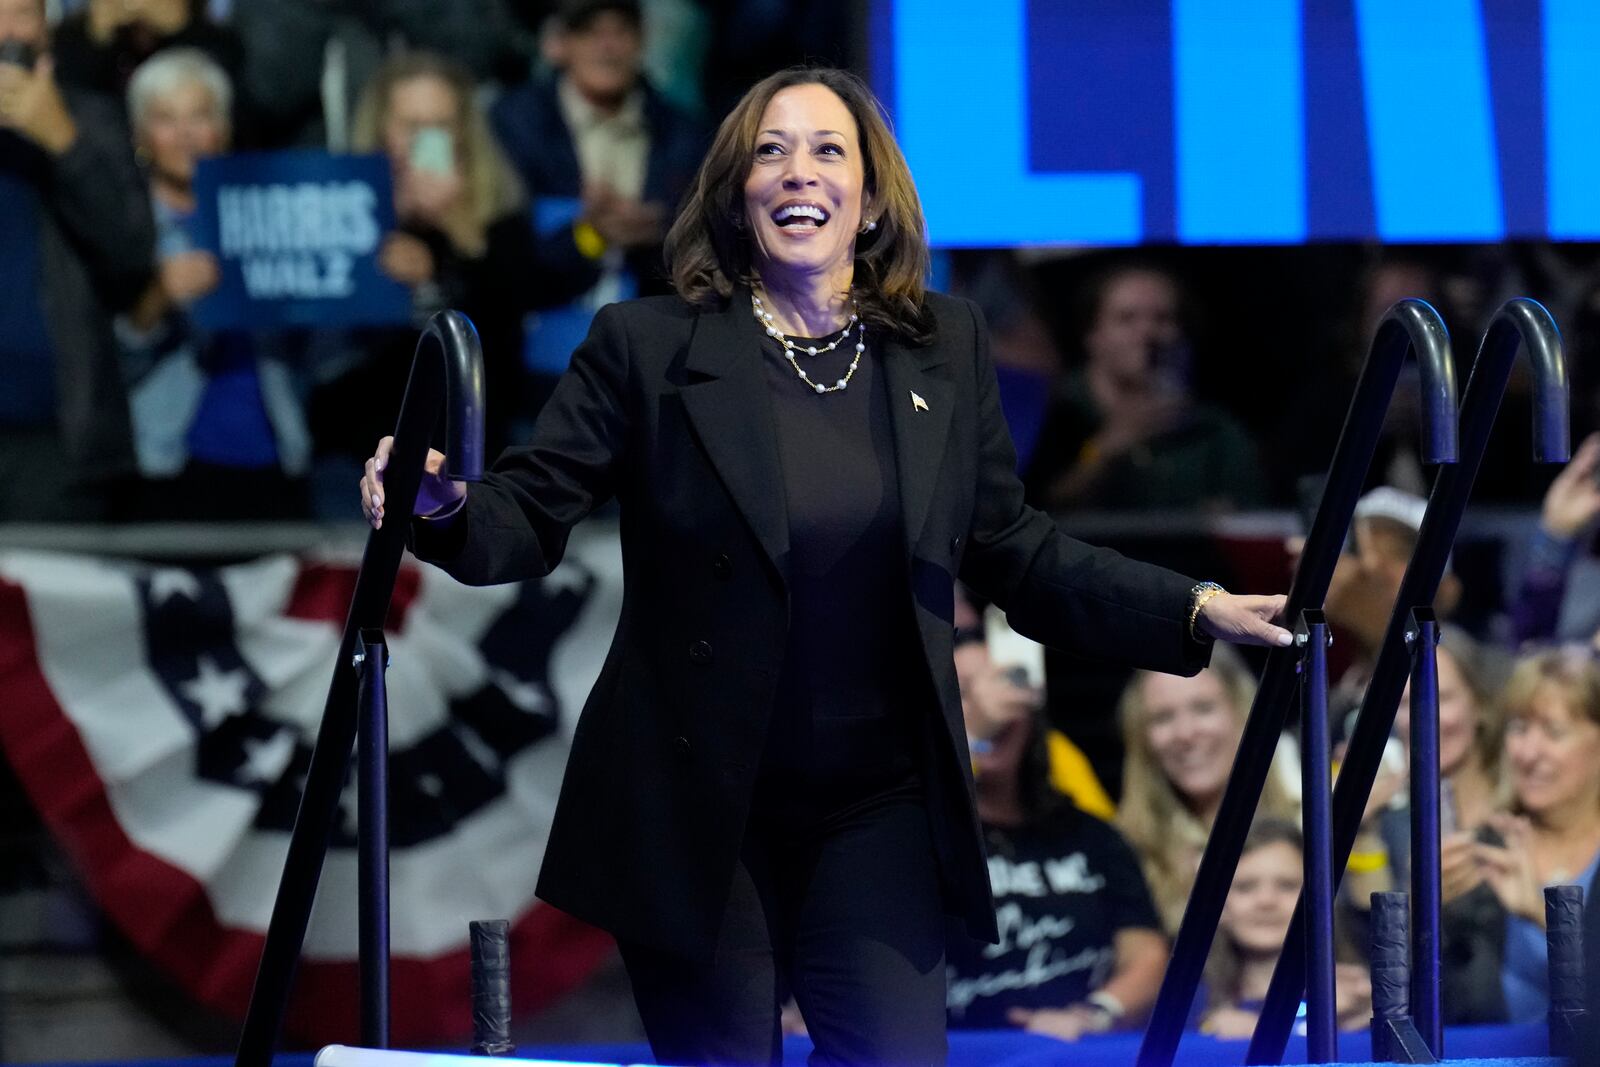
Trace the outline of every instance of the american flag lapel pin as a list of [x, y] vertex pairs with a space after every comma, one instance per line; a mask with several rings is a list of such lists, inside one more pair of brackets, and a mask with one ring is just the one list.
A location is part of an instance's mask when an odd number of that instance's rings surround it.
[[914, 410], [929, 411], [928, 403], [917, 393], [913, 390], [910, 394]]

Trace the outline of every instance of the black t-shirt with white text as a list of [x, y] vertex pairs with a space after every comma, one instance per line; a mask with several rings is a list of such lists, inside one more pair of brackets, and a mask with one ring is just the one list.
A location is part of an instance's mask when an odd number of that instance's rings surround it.
[[1079, 1001], [1109, 978], [1114, 960], [1113, 939], [1117, 931], [1130, 928], [1160, 930], [1157, 914], [1134, 853], [1114, 827], [1065, 803], [1047, 816], [1019, 828], [984, 827], [1000, 942], [988, 946], [961, 935], [952, 935], [947, 948], [949, 1024], [956, 1029], [1005, 1028], [1009, 1008], [1061, 1008]]

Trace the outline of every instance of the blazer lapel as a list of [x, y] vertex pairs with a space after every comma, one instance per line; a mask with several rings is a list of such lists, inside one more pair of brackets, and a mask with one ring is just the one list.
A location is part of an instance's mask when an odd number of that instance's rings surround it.
[[688, 380], [680, 389], [692, 426], [729, 492], [778, 571], [785, 576], [790, 533], [772, 402], [760, 360], [760, 334], [742, 291], [735, 293], [726, 310], [699, 315], [684, 363]]
[[954, 399], [951, 382], [925, 373], [946, 360], [939, 347], [913, 349], [892, 339], [884, 345], [883, 368], [887, 381], [907, 549], [914, 553], [931, 504], [940, 471]]

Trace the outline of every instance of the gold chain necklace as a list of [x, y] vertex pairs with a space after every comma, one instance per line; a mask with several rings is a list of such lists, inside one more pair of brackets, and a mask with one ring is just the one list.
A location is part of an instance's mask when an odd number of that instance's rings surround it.
[[[787, 360], [804, 383], [818, 394], [842, 391], [846, 388], [857, 369], [865, 349], [864, 339], [865, 323], [859, 320], [859, 311], [853, 300], [850, 318], [838, 337], [824, 347], [808, 346], [802, 349], [773, 325], [771, 313], [766, 311], [759, 295], [753, 289], [751, 295], [753, 311], [757, 320], [764, 328], [768, 336], [778, 340], [783, 347]], [[816, 382], [808, 376], [795, 357], [798, 350], [812, 356], [832, 351], [848, 338], [852, 328], [856, 328], [858, 336], [854, 357], [845, 374], [831, 386]]]

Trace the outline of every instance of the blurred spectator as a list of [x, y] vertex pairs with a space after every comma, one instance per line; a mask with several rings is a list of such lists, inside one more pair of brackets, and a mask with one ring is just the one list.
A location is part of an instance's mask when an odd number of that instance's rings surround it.
[[1488, 823], [1504, 843], [1477, 842], [1473, 854], [1503, 913], [1504, 955], [1499, 977], [1506, 1018], [1512, 1022], [1544, 1021], [1549, 999], [1543, 887], [1558, 884], [1579, 884], [1590, 893], [1600, 859], [1600, 761], [1600, 667], [1586, 648], [1545, 651], [1518, 662], [1501, 701], [1506, 717], [1504, 751], [1512, 793], [1512, 812], [1492, 816]]
[[[1255, 690], [1255, 678], [1237, 653], [1220, 645], [1214, 649], [1210, 666], [1191, 679], [1150, 672], [1136, 672], [1125, 690], [1119, 710], [1125, 743], [1123, 791], [1116, 822], [1139, 856], [1166, 933], [1176, 932], [1188, 899], [1196, 869], [1229, 776]], [[1291, 740], [1283, 738], [1257, 808], [1262, 815], [1292, 820], [1298, 813], [1299, 760]]]
[[[1364, 691], [1371, 666], [1389, 622], [1403, 578], [1415, 548], [1428, 502], [1423, 498], [1385, 485], [1364, 494], [1356, 504], [1348, 543], [1337, 562], [1325, 600], [1325, 612], [1340, 641], [1336, 646], [1353, 652], [1353, 660], [1337, 684], [1333, 699], [1335, 716], [1353, 709]], [[1440, 620], [1448, 620], [1461, 600], [1462, 582], [1447, 566], [1432, 606]], [[1296, 559], [1303, 546], [1303, 538], [1292, 539], [1288, 550]]]
[[128, 86], [128, 104], [136, 148], [147, 169], [157, 232], [156, 276], [135, 308], [119, 320], [140, 469], [146, 480], [144, 517], [155, 519], [242, 519], [303, 517], [309, 510], [304, 477], [309, 465], [310, 443], [289, 339], [237, 331], [207, 332], [189, 319], [189, 307], [220, 284], [220, 267], [214, 254], [194, 246], [196, 161], [228, 151], [231, 85], [225, 72], [204, 51], [182, 48], [158, 52], [138, 68]]
[[[1495, 650], [1483, 648], [1456, 627], [1444, 627], [1438, 651], [1440, 802], [1441, 832], [1441, 998], [1445, 1022], [1451, 1025], [1498, 1021], [1503, 1015], [1498, 978], [1504, 922], [1502, 912], [1475, 856], [1476, 842], [1501, 843], [1489, 824], [1504, 802], [1501, 768], [1502, 736], [1496, 695], [1504, 675]], [[1392, 768], [1381, 769], [1369, 798], [1366, 818], [1350, 856], [1346, 876], [1388, 871], [1393, 888], [1408, 889], [1410, 874], [1410, 814], [1407, 789], [1410, 752], [1410, 685], [1401, 696], [1395, 726], [1403, 752]], [[1364, 892], [1345, 893], [1350, 909], [1343, 914], [1364, 924], [1370, 898]]]
[[[1206, 966], [1207, 1007], [1200, 1029], [1222, 1038], [1246, 1038], [1252, 1036], [1302, 887], [1304, 858], [1301, 834], [1294, 823], [1266, 817], [1255, 824], [1247, 838], [1219, 922], [1216, 940]], [[1365, 967], [1356, 963], [1336, 964], [1335, 987], [1336, 1022], [1341, 1031], [1365, 1028], [1371, 1018], [1371, 986]]]
[[636, 0], [570, 0], [560, 5], [550, 48], [559, 69], [554, 78], [534, 81], [502, 96], [492, 110], [493, 125], [531, 196], [538, 262], [545, 268], [581, 284], [584, 295], [570, 306], [541, 314], [529, 325], [527, 364], [539, 374], [544, 390], [562, 370], [598, 306], [642, 292], [666, 292], [660, 247], [671, 216], [699, 165], [706, 138], [700, 122], [666, 102], [642, 77], [643, 40], [640, 9]]
[[947, 950], [949, 1020], [955, 1028], [999, 1028], [1009, 1025], [1063, 1039], [1140, 1025], [1154, 1001], [1167, 960], [1167, 944], [1134, 854], [1110, 825], [1078, 809], [1050, 785], [1044, 725], [1034, 707], [998, 726], [971, 716], [971, 703], [964, 701], [968, 730], [982, 737], [973, 754], [978, 814], [984, 829], [1001, 942], [984, 946], [956, 933]]
[[1195, 508], [1221, 511], [1259, 506], [1266, 500], [1265, 482], [1254, 446], [1242, 427], [1227, 413], [1196, 401], [1191, 391], [1191, 353], [1180, 316], [1181, 295], [1176, 278], [1162, 270], [1141, 264], [1113, 267], [1093, 288], [1095, 308], [1084, 342], [1086, 365], [1062, 378], [1044, 420], [1025, 480], [1033, 503], [1049, 509], [1078, 508], [1132, 509]]
[[0, 364], [6, 368], [7, 386], [0, 394], [0, 464], [9, 474], [0, 486], [0, 520], [72, 520], [105, 518], [113, 508], [118, 489], [134, 468], [128, 410], [112, 327], [112, 314], [138, 296], [148, 278], [152, 237], [149, 206], [114, 102], [58, 85], [50, 55], [43, 0], [0, 0], [0, 205]]
[[[1043, 688], [1030, 682], [1027, 666], [1002, 648], [998, 657], [993, 655], [987, 636], [986, 616], [976, 610], [965, 587], [957, 586], [955, 605], [954, 662], [971, 749], [976, 752], [989, 744], [989, 738], [1021, 719], [1033, 716], [1044, 709]], [[1046, 728], [1044, 741], [1050, 784], [1082, 811], [1108, 821], [1115, 816], [1115, 807], [1084, 752], [1058, 729]], [[1043, 647], [1011, 633], [1013, 640], [1042, 654]], [[986, 613], [1000, 620], [999, 626], [1010, 632], [1003, 615], [991, 604]]]
[[196, 48], [208, 54], [230, 77], [238, 71], [242, 54], [241, 44], [230, 28], [215, 24], [207, 17], [204, 0], [89, 0], [86, 8], [63, 19], [55, 31], [54, 46], [59, 75], [63, 82], [121, 98], [136, 67], [158, 51], [176, 47]]
[[1538, 523], [1531, 535], [1526, 562], [1511, 609], [1514, 640], [1519, 647], [1528, 641], [1587, 640], [1600, 631], [1600, 564], [1595, 561], [1591, 543], [1600, 513], [1600, 433], [1585, 439], [1562, 471], [1552, 482], [1543, 499]]
[[[1487, 823], [1503, 801], [1501, 758], [1503, 729], [1496, 700], [1508, 666], [1502, 654], [1480, 645], [1457, 627], [1444, 626], [1436, 655], [1439, 698], [1438, 746], [1441, 781], [1441, 818], [1446, 836], [1458, 835], [1463, 841]], [[1406, 776], [1402, 775], [1393, 791], [1400, 804], [1382, 804], [1376, 788], [1368, 809], [1383, 818], [1383, 835], [1397, 882], [1409, 877], [1409, 816], [1405, 808]], [[1410, 762], [1410, 687], [1408, 681], [1397, 710], [1395, 729]], [[1478, 883], [1464, 863], [1458, 873], [1463, 877], [1456, 892], [1450, 892], [1452, 860], [1446, 856], [1446, 897], [1454, 896]]]
[[[1283, 487], [1298, 494], [1303, 502], [1318, 491], [1328, 469], [1377, 326], [1387, 310], [1405, 297], [1439, 303], [1440, 283], [1436, 270], [1420, 259], [1390, 254], [1368, 265], [1359, 277], [1349, 309], [1343, 312], [1341, 323], [1327, 333], [1327, 340], [1298, 363], [1291, 394], [1286, 398], [1270, 452]], [[1402, 370], [1367, 477], [1367, 486], [1390, 485], [1419, 496], [1427, 493], [1430, 483], [1420, 459], [1419, 412], [1420, 376], [1414, 359], [1408, 359]], [[1309, 343], [1319, 344], [1314, 334]]]
[[[976, 302], [988, 326], [1002, 409], [1015, 448], [1019, 470], [1028, 468], [1050, 398], [1051, 385], [1061, 373], [1062, 357], [1037, 309], [1036, 293], [1015, 252], [996, 250], [967, 250], [948, 254], [951, 264], [949, 292]], [[941, 288], [936, 267], [934, 287]]]
[[398, 48], [419, 48], [450, 56], [468, 69], [474, 81], [496, 77], [518, 81], [526, 71], [534, 42], [512, 17], [506, 0], [232, 0], [232, 22], [245, 48], [239, 87], [249, 106], [252, 127], [240, 141], [258, 147], [313, 146], [341, 152], [350, 148], [350, 124], [358, 95], [388, 53]]
[[[520, 361], [521, 318], [536, 302], [572, 295], [576, 285], [536, 263], [521, 188], [474, 102], [469, 74], [455, 62], [427, 53], [405, 53], [384, 63], [363, 95], [352, 137], [355, 150], [385, 152], [392, 170], [398, 229], [386, 236], [379, 252], [380, 270], [411, 289], [416, 327], [441, 308], [457, 308], [473, 319], [482, 342], [488, 390], [486, 444], [491, 456], [508, 442], [507, 423], [518, 409], [523, 373]], [[360, 364], [317, 390], [312, 403], [313, 430], [319, 450], [365, 457], [374, 439], [393, 430], [417, 340], [415, 328], [363, 331]]]

